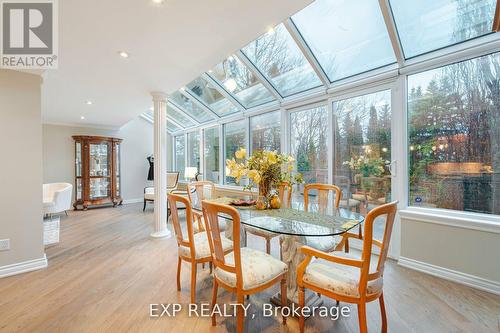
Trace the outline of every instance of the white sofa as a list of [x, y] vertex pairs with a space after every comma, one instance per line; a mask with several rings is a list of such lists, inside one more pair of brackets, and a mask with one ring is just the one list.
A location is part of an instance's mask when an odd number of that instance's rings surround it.
[[73, 185], [68, 183], [50, 183], [48, 184], [43, 184], [43, 209], [44, 215], [48, 215], [60, 213], [65, 212], [71, 208], [72, 195]]

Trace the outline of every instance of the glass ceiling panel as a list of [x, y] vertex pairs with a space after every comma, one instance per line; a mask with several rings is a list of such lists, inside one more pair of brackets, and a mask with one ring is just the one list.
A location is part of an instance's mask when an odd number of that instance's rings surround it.
[[177, 91], [170, 95], [171, 101], [176, 105], [201, 123], [207, 122], [215, 119], [214, 115], [198, 106], [194, 103], [187, 97], [178, 91]]
[[234, 56], [230, 56], [225, 60], [209, 71], [209, 75], [215, 79], [247, 109], [253, 107], [275, 100], [273, 96], [256, 77], [239, 59]]
[[185, 129], [187, 127], [191, 127], [196, 125], [193, 121], [186, 116], [180, 112], [179, 112], [173, 108], [168, 104], [167, 105], [167, 115], [173, 119], [178, 123], [184, 125]]
[[281, 95], [285, 97], [300, 92], [323, 85], [283, 24], [279, 24], [272, 32], [267, 33], [245, 47], [242, 51], [255, 65], [266, 78], [271, 81]]
[[494, 15], [496, 0], [421, 0], [417, 1], [399, 0], [389, 0], [394, 16], [396, 25], [406, 59], [431, 51], [458, 43], [490, 33], [492, 29], [492, 22]]
[[215, 112], [220, 116], [225, 116], [239, 111], [239, 109], [226, 98], [210, 83], [203, 79], [204, 78], [199, 77], [188, 84], [187, 87], [193, 95], [197, 96], [205, 105]]
[[[181, 128], [176, 125], [169, 120], [167, 118], [167, 131], [169, 132], [173, 132], [178, 131], [183, 129]], [[148, 118], [151, 122], [154, 122], [154, 116], [152, 111], [146, 111], [148, 112], [144, 112], [143, 115]]]
[[377, 0], [317, 0], [291, 18], [295, 24], [330, 80], [334, 81], [394, 63], [396, 60], [384, 20]]

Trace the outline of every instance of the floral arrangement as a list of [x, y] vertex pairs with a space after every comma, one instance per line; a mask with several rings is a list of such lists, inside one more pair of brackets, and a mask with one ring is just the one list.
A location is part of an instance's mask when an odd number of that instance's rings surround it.
[[229, 172], [228, 176], [235, 178], [238, 184], [243, 177], [247, 177], [250, 181], [244, 188], [249, 189], [256, 185], [259, 187], [259, 194], [268, 198], [273, 187], [287, 181], [291, 185], [303, 182], [301, 173], [292, 174], [295, 160], [292, 156], [284, 154], [280, 154], [275, 151], [257, 150], [248, 159], [246, 149], [240, 148], [235, 154], [235, 158], [226, 160], [226, 166]]
[[372, 158], [361, 156], [356, 159], [352, 157], [350, 161], [346, 161], [342, 164], [348, 165], [351, 170], [360, 172], [364, 177], [372, 176], [376, 176], [378, 177], [383, 175], [386, 170], [386, 165], [390, 163], [381, 158]]

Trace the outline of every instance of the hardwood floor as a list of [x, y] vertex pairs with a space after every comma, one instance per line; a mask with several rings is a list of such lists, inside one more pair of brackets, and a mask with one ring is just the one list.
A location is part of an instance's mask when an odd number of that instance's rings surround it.
[[[153, 215], [151, 206], [143, 213], [141, 204], [132, 204], [114, 208], [96, 209], [85, 212], [70, 212], [70, 217], [62, 217], [61, 243], [46, 249], [50, 265], [47, 269], [0, 279], [0, 332], [234, 332], [235, 318], [217, 318], [217, 327], [211, 328], [210, 318], [189, 317], [186, 310], [174, 317], [149, 318], [149, 303], [175, 303], [188, 304], [190, 267], [185, 263], [182, 268], [182, 291], [177, 293], [175, 280], [177, 259], [176, 239], [154, 239], [149, 236], [152, 229]], [[390, 261], [385, 273], [384, 290], [390, 332], [499, 332], [500, 297], [404, 268]], [[267, 303], [274, 290], [250, 297], [250, 314], [256, 314], [254, 319], [247, 318], [245, 322], [246, 332], [298, 332], [298, 321], [289, 317], [286, 327], [281, 325], [281, 318], [263, 317], [261, 311], [262, 304]], [[356, 307], [351, 305], [351, 317], [334, 320], [316, 317], [306, 321], [306, 332], [358, 332]], [[197, 303], [209, 303], [211, 297], [212, 281], [207, 268], [200, 268], [198, 274]], [[370, 332], [380, 332], [380, 318], [378, 302], [368, 304], [368, 327]], [[249, 246], [265, 249], [264, 240], [249, 236]], [[234, 301], [231, 294], [219, 290], [219, 304]], [[278, 245], [276, 239], [272, 246], [274, 255], [278, 256]], [[334, 303], [326, 299], [329, 306]]]

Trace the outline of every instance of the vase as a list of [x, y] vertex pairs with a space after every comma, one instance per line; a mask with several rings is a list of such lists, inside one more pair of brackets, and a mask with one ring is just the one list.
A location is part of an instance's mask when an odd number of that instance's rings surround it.
[[268, 200], [271, 194], [272, 187], [270, 182], [266, 182], [262, 181], [259, 185], [259, 196], [263, 196], [264, 197]]

